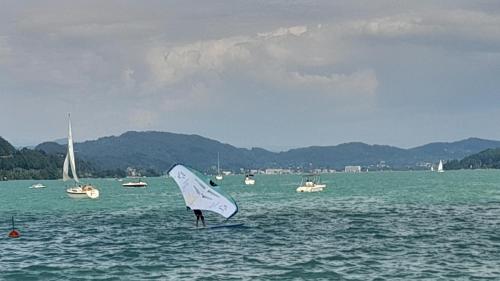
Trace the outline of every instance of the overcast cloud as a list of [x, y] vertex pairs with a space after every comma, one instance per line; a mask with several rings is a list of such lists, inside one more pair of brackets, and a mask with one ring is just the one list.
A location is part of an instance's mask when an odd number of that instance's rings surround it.
[[314, 145], [331, 145], [349, 141], [359, 141], [408, 147], [434, 141], [450, 141], [470, 137], [500, 139], [500, 1], [178, 1], [0, 1], [0, 135], [18, 145], [36, 144], [42, 141], [64, 137], [66, 133], [66, 113], [71, 112], [76, 141], [120, 134], [129, 130], [155, 130], [198, 134], [240, 146], [258, 146], [275, 149]]

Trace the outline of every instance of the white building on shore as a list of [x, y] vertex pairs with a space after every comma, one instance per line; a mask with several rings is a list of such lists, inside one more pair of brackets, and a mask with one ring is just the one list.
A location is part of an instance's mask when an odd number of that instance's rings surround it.
[[361, 166], [345, 166], [344, 172], [345, 171], [347, 173], [357, 173], [361, 172]]

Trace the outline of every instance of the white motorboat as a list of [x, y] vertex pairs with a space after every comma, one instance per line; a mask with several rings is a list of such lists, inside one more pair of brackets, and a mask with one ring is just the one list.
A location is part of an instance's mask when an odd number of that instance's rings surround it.
[[253, 174], [247, 174], [245, 177], [244, 183], [246, 184], [244, 185], [254, 185], [255, 183], [255, 179], [253, 178]]
[[138, 182], [131, 182], [123, 183], [122, 186], [125, 187], [140, 187], [144, 188], [147, 187], [148, 184], [145, 182], [140, 181]]
[[46, 188], [46, 186], [40, 183], [36, 183], [38, 184], [34, 184], [29, 187], [33, 189]]
[[[66, 192], [70, 198], [88, 198], [95, 199], [99, 197], [99, 190], [95, 187], [89, 184], [80, 184], [76, 171], [75, 157], [74, 153], [72, 133], [71, 125], [71, 121], [69, 115], [68, 116], [69, 125], [68, 130], [68, 144], [67, 153], [64, 161], [63, 168], [63, 181], [72, 180], [78, 185], [73, 187], [67, 188]], [[69, 172], [69, 168], [71, 168], [72, 178], [70, 177]]]
[[300, 186], [295, 190], [298, 192], [318, 192], [323, 191], [326, 186], [326, 185], [321, 183], [320, 175], [314, 174], [303, 175], [302, 180]]

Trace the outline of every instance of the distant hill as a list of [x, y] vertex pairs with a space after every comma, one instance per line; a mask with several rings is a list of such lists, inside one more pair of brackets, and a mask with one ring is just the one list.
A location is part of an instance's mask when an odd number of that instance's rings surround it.
[[[435, 163], [441, 160], [459, 159], [486, 149], [500, 147], [500, 142], [473, 138], [451, 143], [433, 143], [409, 149], [405, 149], [384, 145], [370, 145], [358, 142], [347, 143], [334, 146], [316, 146], [294, 149], [283, 152], [272, 152], [259, 148], [245, 149], [226, 144], [197, 135], [191, 135], [150, 131], [146, 132], [127, 132], [119, 136], [104, 137], [99, 139], [75, 144], [77, 157], [89, 162], [99, 170], [123, 170], [129, 167], [139, 168], [162, 173], [175, 163], [181, 162], [206, 172], [212, 172], [216, 165], [217, 153], [220, 153], [221, 168], [236, 171], [243, 169], [270, 168], [302, 168], [306, 169], [321, 168], [343, 169], [345, 165], [359, 165], [373, 169], [384, 167], [396, 169], [418, 169], [417, 165], [423, 163]], [[66, 151], [66, 147], [53, 142], [39, 144], [36, 148], [50, 154], [55, 153], [62, 153]]]
[[[196, 135], [189, 135], [160, 132], [127, 132], [119, 136], [104, 137], [99, 139], [75, 144], [75, 149], [78, 156], [92, 163], [100, 169], [124, 169], [132, 167], [165, 171], [175, 163], [182, 162], [201, 170], [206, 170], [211, 166], [216, 165], [217, 152], [220, 153], [223, 166], [233, 168], [238, 167], [251, 168], [266, 164], [259, 160], [268, 157], [274, 154], [262, 149], [254, 149], [250, 150], [236, 147]], [[39, 144], [36, 149], [52, 153], [66, 150], [65, 146], [51, 142]]]
[[[7, 180], [16, 179], [57, 179], [62, 177], [62, 168], [65, 155], [65, 148], [63, 153], [47, 153], [41, 150], [35, 150], [24, 148], [17, 150], [7, 141], [0, 136], [0, 180], [7, 179]], [[90, 163], [81, 160], [77, 160], [78, 171], [80, 177], [88, 177], [106, 175], [105, 171], [97, 171]]]
[[432, 159], [437, 162], [440, 159], [461, 159], [469, 155], [491, 148], [496, 148], [500, 147], [500, 141], [487, 140], [476, 138], [470, 138], [455, 142], [440, 142], [432, 143], [414, 148], [408, 150], [414, 154], [414, 159], [418, 161], [423, 161], [427, 159]]
[[52, 179], [57, 178], [58, 174], [61, 174], [62, 163], [62, 159], [56, 155], [48, 155], [41, 151], [36, 151], [24, 148], [25, 149], [17, 150], [7, 141], [0, 137], [0, 180], [17, 179]]
[[16, 149], [7, 141], [1, 137], [0, 138], [0, 157], [6, 158], [11, 156], [11, 155], [15, 153]]
[[461, 160], [456, 160], [450, 161], [445, 164], [444, 168], [448, 170], [465, 169], [500, 169], [500, 147], [495, 149], [488, 149], [472, 155], [468, 156]]

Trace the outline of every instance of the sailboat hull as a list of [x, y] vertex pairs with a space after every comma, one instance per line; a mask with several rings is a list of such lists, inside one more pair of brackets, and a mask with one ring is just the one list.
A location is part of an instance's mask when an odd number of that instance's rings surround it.
[[80, 187], [81, 186], [77, 187], [68, 188], [66, 191], [67, 195], [72, 198], [77, 199], [87, 199], [85, 198], [95, 199], [99, 197], [99, 192], [96, 188], [86, 185], [88, 186]]

